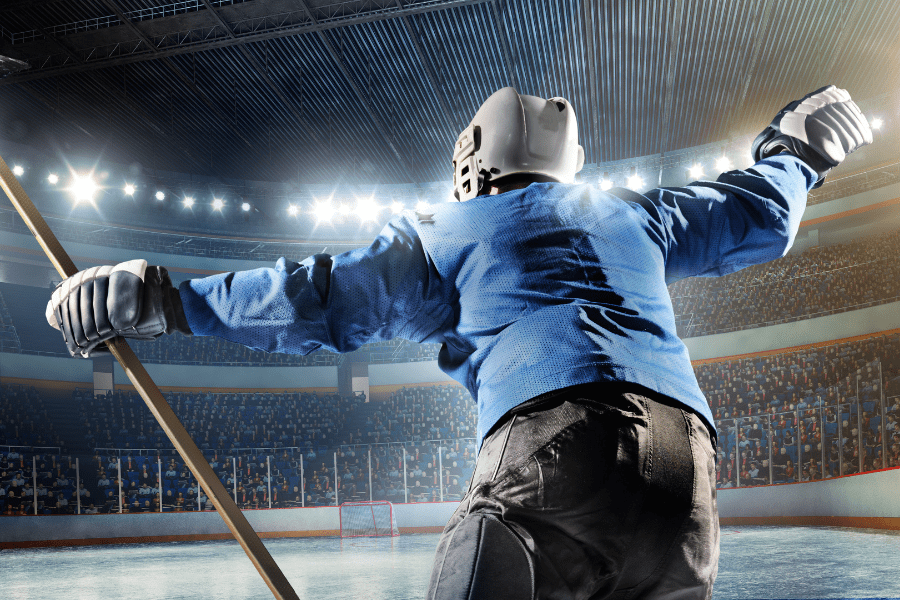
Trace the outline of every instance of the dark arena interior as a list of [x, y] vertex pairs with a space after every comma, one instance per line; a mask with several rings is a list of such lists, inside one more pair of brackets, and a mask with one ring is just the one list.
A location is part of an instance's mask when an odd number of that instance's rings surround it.
[[[499, 381], [525, 401], [546, 356], [566, 352], [567, 322], [540, 328], [542, 351], [506, 340], [509, 366], [463, 370], [499, 348], [469, 341], [517, 328], [519, 316], [497, 327], [491, 298], [462, 291], [413, 312], [394, 328], [355, 323], [355, 310], [400, 312], [418, 267], [402, 263], [381, 287], [364, 288], [378, 267], [376, 255], [352, 285], [338, 267], [376, 247], [414, 248], [430, 270], [416, 294], [477, 278], [486, 291], [512, 256], [530, 256], [528, 237], [511, 209], [507, 233], [480, 240], [460, 218], [438, 247], [396, 224], [414, 222], [417, 233], [485, 200], [462, 198], [464, 135], [475, 130], [474, 152], [486, 152], [503, 119], [467, 129], [475, 114], [500, 89], [514, 87], [525, 115], [529, 96], [575, 115], [579, 161], [574, 177], [494, 189], [500, 197], [565, 186], [644, 210], [665, 190], [732, 190], [737, 177], [757, 172], [754, 141], [785, 105], [829, 84], [849, 92], [873, 138], [811, 185], [792, 214], [793, 237], [783, 252], [727, 272], [667, 279], [664, 316], [706, 403], [717, 433], [714, 471], [720, 554], [712, 599], [900, 598], [900, 126], [900, 8], [895, 0], [701, 0], [5, 0], [0, 5], [0, 273], [0, 588], [6, 598], [351, 598], [626, 598], [551, 588], [534, 562], [531, 596], [518, 594], [522, 579], [478, 570], [503, 543], [485, 544], [464, 596], [429, 582], [441, 533], [493, 468], [487, 444], [523, 418], [500, 419], [478, 393]], [[165, 267], [195, 334], [129, 340], [132, 363], [102, 352], [75, 359], [50, 322], [66, 327], [51, 304], [75, 272], [135, 260]], [[272, 297], [263, 287], [224, 309], [221, 331], [242, 320], [281, 324], [282, 330], [259, 342], [201, 332], [186, 291], [196, 281], [221, 280], [210, 306], [241, 287], [238, 272], [280, 274], [282, 268], [309, 269], [302, 282], [288, 285], [294, 311], [256, 314], [248, 306]], [[584, 260], [584, 233], [566, 221], [573, 246], [525, 272], [543, 277], [559, 256]], [[638, 339], [623, 312], [595, 343], [612, 347]], [[447, 309], [459, 336], [422, 332], [423, 314]], [[469, 270], [452, 280], [439, 252], [463, 245]], [[752, 230], [713, 222], [709, 237], [751, 243]], [[22, 198], [38, 212], [61, 248], [44, 248], [44, 231], [23, 219]], [[285, 351], [297, 321], [326, 336]], [[782, 145], [762, 160], [799, 165], [796, 148]], [[514, 180], [481, 169], [475, 193]], [[524, 122], [528, 140], [559, 130], [538, 120]], [[540, 546], [512, 524], [514, 542], [539, 556]], [[707, 592], [666, 595], [637, 592], [628, 598], [702, 598]], [[606, 454], [580, 456], [588, 471], [602, 471]], [[616, 268], [600, 260], [600, 282]], [[520, 301], [503, 287], [502, 303]], [[517, 520], [512, 508], [496, 522]], [[515, 310], [532, 311], [532, 296]]]

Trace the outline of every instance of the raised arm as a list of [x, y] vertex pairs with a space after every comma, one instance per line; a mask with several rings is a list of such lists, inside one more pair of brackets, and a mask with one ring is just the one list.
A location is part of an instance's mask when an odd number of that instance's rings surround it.
[[413, 227], [405, 216], [398, 216], [388, 224], [370, 246], [335, 256], [319, 254], [298, 263], [282, 257], [274, 267], [229, 273], [184, 282], [179, 289], [187, 320], [195, 335], [213, 335], [254, 348], [269, 351], [305, 354], [321, 348], [339, 352], [351, 351], [366, 343], [402, 337], [414, 340], [423, 339], [437, 328], [440, 309], [438, 282]]

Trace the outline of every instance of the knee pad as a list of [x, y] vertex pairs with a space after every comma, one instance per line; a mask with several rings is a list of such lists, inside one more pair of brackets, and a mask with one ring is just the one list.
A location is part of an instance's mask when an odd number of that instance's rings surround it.
[[482, 599], [533, 600], [535, 591], [533, 558], [518, 535], [495, 515], [475, 513], [467, 516], [452, 530], [450, 539], [437, 556], [427, 596], [428, 600], [478, 600]]

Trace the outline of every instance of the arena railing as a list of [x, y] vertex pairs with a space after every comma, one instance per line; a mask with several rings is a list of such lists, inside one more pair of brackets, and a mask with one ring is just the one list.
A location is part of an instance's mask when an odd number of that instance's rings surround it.
[[[888, 468], [888, 438], [887, 419], [889, 402], [900, 397], [885, 397], [881, 361], [877, 380], [863, 381], [857, 374], [855, 395], [833, 404], [798, 404], [791, 410], [721, 419], [716, 422], [719, 438], [717, 457], [717, 487], [725, 488], [820, 480]], [[878, 397], [860, 400], [860, 384], [871, 386], [874, 382], [878, 388]], [[754, 424], [765, 429], [758, 437], [766, 442], [752, 442], [749, 434]], [[785, 460], [776, 460], [774, 453], [776, 435], [780, 438], [779, 454], [786, 455]], [[819, 437], [814, 448], [809, 441], [817, 432]], [[753, 476], [749, 467], [758, 464], [760, 468]], [[784, 420], [784, 428], [776, 428], [772, 424]], [[792, 441], [787, 443], [786, 433]], [[731, 474], [726, 470], [731, 465]]]
[[[474, 470], [476, 438], [446, 439], [371, 444], [343, 445], [320, 453], [309, 447], [273, 448], [272, 447], [204, 450], [241, 509], [321, 506], [339, 506], [343, 500], [385, 500], [397, 502], [459, 501], [466, 490], [465, 483]], [[96, 462], [97, 474], [105, 467], [113, 471], [108, 484], [93, 490], [101, 493], [107, 512], [167, 512], [179, 509], [173, 502], [179, 498], [171, 491], [187, 489], [189, 496], [179, 508], [185, 510], [214, 510], [196, 481], [184, 467], [174, 450], [97, 447], [89, 463]], [[142, 470], [146, 465], [153, 478], [152, 494], [125, 488], [134, 480], [131, 474]], [[320, 494], [309, 486], [316, 480], [329, 482], [322, 487], [332, 493]], [[82, 482], [84, 468], [76, 457], [76, 482]], [[26, 514], [41, 514], [43, 507], [36, 501]], [[163, 465], [173, 462], [178, 473], [173, 479]], [[75, 515], [84, 513], [79, 494]]]

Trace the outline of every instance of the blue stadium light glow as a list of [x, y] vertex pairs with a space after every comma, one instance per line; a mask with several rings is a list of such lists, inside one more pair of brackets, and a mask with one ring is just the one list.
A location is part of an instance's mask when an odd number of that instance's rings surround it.
[[627, 179], [626, 186], [631, 189], [635, 191], [640, 191], [644, 186], [644, 182], [642, 178], [638, 175], [634, 174]]
[[18, 177], [22, 176], [24, 173], [24, 168], [20, 165], [15, 165], [13, 168], [13, 173]]
[[55, 185], [58, 183], [59, 179], [58, 175], [54, 173], [50, 173], [47, 179], [50, 184]]
[[330, 222], [334, 215], [335, 211], [334, 207], [331, 205], [330, 200], [318, 201], [312, 211], [318, 223], [321, 222]]
[[375, 222], [379, 218], [379, 214], [382, 209], [382, 207], [375, 202], [373, 197], [358, 199], [356, 211], [361, 222], [365, 223], [370, 221]]
[[876, 130], [880, 129], [883, 125], [883, 120], [879, 118], [875, 117], [877, 118], [873, 118], [870, 124], [871, 129]]
[[724, 172], [732, 168], [732, 164], [730, 158], [723, 156], [716, 159], [715, 163], [715, 167], [719, 172]]
[[224, 206], [224, 202], [222, 199], [218, 198], [214, 198], [212, 202], [212, 206], [214, 210], [218, 211], [222, 210]]
[[396, 201], [391, 204], [391, 210], [393, 214], [398, 214], [404, 210], [404, 205]]
[[165, 193], [162, 191], [157, 191], [155, 195], [155, 198], [159, 201], [163, 201], [165, 198]]
[[185, 208], [192, 208], [195, 202], [193, 198], [189, 196], [185, 196], [182, 202]]
[[91, 174], [81, 175], [73, 174], [73, 181], [68, 190], [73, 194], [74, 202], [76, 205], [82, 202], [94, 203], [94, 196], [98, 188], [97, 184], [95, 183]]
[[124, 193], [129, 196], [133, 196], [136, 190], [134, 185], [130, 184], [126, 184], [123, 189]]
[[430, 207], [431, 206], [423, 201], [419, 201], [416, 205], [415, 211], [423, 212], [429, 210]]
[[692, 179], [698, 179], [704, 175], [704, 172], [701, 163], [696, 163], [689, 168], [689, 174]]
[[247, 212], [249, 212], [251, 208], [250, 204], [246, 202], [241, 203], [241, 207], [242, 211]]
[[292, 204], [288, 207], [287, 211], [290, 216], [297, 216], [297, 215], [299, 211], [298, 207]]

